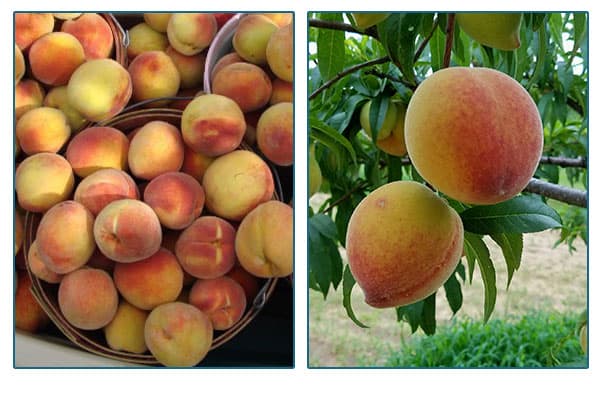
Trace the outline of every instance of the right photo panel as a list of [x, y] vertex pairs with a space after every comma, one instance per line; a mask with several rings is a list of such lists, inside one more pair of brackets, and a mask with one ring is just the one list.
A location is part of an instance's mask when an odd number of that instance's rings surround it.
[[588, 70], [588, 12], [347, 12], [308, 12], [308, 284], [308, 368], [588, 368]]

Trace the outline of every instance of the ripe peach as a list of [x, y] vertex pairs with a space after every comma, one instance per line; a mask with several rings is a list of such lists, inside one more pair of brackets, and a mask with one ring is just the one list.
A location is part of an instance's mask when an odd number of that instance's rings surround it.
[[66, 149], [66, 157], [76, 174], [81, 177], [86, 177], [99, 170], [106, 168], [113, 168], [123, 170], [127, 168], [127, 159], [130, 145], [129, 141], [123, 132], [115, 128], [104, 126], [94, 126], [85, 129], [73, 137]]
[[194, 151], [210, 157], [215, 157], [230, 152], [238, 147], [242, 140], [246, 127], [244, 116], [239, 106], [232, 99], [216, 94], [208, 94], [194, 98], [184, 110], [181, 119], [181, 130], [185, 144]]
[[37, 107], [26, 112], [18, 121], [15, 128], [18, 141], [21, 148], [25, 153], [29, 155], [42, 152], [50, 152], [55, 153], [59, 151], [67, 141], [71, 134], [71, 129], [66, 116], [61, 110], [49, 107]]
[[169, 20], [167, 28], [167, 33], [169, 44], [177, 51], [185, 55], [192, 55], [200, 53], [209, 46], [217, 32], [217, 23], [213, 14], [209, 13], [174, 13]]
[[282, 80], [282, 79], [277, 78], [272, 81], [272, 93], [269, 102], [272, 105], [283, 102], [293, 102], [293, 83]]
[[261, 14], [272, 20], [278, 27], [282, 27], [292, 23], [293, 21], [293, 14], [291, 13], [263, 13]]
[[39, 257], [50, 270], [59, 274], [65, 274], [80, 268], [85, 265], [93, 253], [96, 246], [93, 233], [94, 216], [83, 205], [72, 200], [66, 200], [52, 207], [42, 216], [36, 235], [37, 244]]
[[157, 31], [153, 29], [146, 23], [139, 23], [128, 30], [129, 40], [129, 44], [127, 48], [127, 54], [129, 61], [133, 60], [140, 54], [147, 51], [165, 51], [169, 44], [166, 34]]
[[74, 193], [74, 200], [82, 204], [95, 216], [107, 205], [113, 201], [123, 199], [139, 199], [140, 197], [136, 183], [127, 173], [121, 170], [112, 168], [103, 168], [85, 177], [77, 186]]
[[70, 165], [66, 159], [60, 155], [53, 153], [38, 153], [28, 157], [20, 163], [16, 170], [15, 181], [15, 187], [19, 204], [23, 209], [33, 212], [45, 212], [53, 206], [58, 203], [69, 198], [74, 187], [74, 177], [72, 169]]
[[273, 175], [268, 165], [259, 156], [252, 152], [244, 150], [237, 150], [219, 157], [212, 162], [204, 174], [202, 185], [206, 194], [205, 204], [208, 209], [220, 217], [236, 221], [240, 221], [244, 216], [258, 205], [271, 199], [274, 191]]
[[246, 297], [246, 303], [251, 304], [258, 293], [260, 288], [258, 278], [248, 272], [242, 267], [237, 263], [232, 270], [228, 272], [225, 276], [230, 278], [237, 282], [243, 289], [245, 293]]
[[285, 102], [272, 105], [262, 113], [258, 121], [256, 129], [256, 135], [258, 147], [265, 157], [274, 163], [281, 166], [291, 166], [294, 160], [293, 119], [293, 104], [289, 102]]
[[[144, 51], [137, 56], [130, 64], [128, 70], [131, 76], [133, 88], [133, 99], [136, 101], [142, 101], [157, 98], [175, 96], [179, 89], [181, 80], [179, 72], [173, 60], [163, 51]], [[151, 103], [154, 105], [161, 103]]]
[[66, 320], [75, 327], [85, 330], [93, 330], [103, 328], [114, 318], [118, 307], [118, 294], [112, 279], [106, 271], [90, 268], [83, 268], [65, 275], [59, 286], [58, 293], [58, 302], [60, 310]]
[[181, 302], [174, 302], [161, 305], [152, 310], [146, 320], [144, 332], [145, 341], [150, 351], [157, 360], [165, 366], [180, 367], [188, 367], [195, 366], [206, 356], [212, 344], [213, 336], [213, 330], [210, 318], [194, 306]]
[[199, 182], [194, 177], [182, 172], [167, 172], [156, 177], [149, 182], [144, 191], [143, 199], [155, 212], [163, 226], [170, 229], [183, 229], [189, 226], [202, 212], [204, 205], [204, 191]]
[[200, 182], [201, 182], [203, 177], [206, 170], [210, 164], [214, 159], [213, 157], [209, 157], [202, 154], [196, 152], [186, 145], [184, 148], [184, 160], [180, 171], [186, 173], [192, 176]]
[[294, 73], [294, 58], [293, 52], [294, 48], [293, 43], [293, 24], [289, 24], [278, 29], [271, 37], [266, 48], [266, 58], [271, 71], [279, 78], [288, 82], [292, 82]]
[[160, 223], [154, 211], [146, 204], [141, 201], [133, 199], [123, 199], [113, 201], [103, 208], [95, 219], [93, 232], [97, 245], [101, 252], [109, 258], [118, 262], [135, 262], [149, 257], [159, 250], [162, 239], [162, 233]]
[[183, 271], [174, 254], [165, 248], [161, 248], [150, 257], [131, 263], [117, 263], [114, 268], [113, 278], [118, 291], [127, 301], [136, 307], [145, 310], [150, 310], [161, 304], [175, 301], [183, 288]]
[[213, 216], [202, 216], [194, 221], [191, 225], [181, 232], [175, 246], [175, 253], [183, 269], [188, 273], [196, 278], [207, 279], [215, 278], [223, 275], [232, 269], [235, 263], [235, 253], [234, 248], [235, 230], [231, 224], [223, 219]]
[[231, 52], [221, 57], [214, 65], [211, 72], [210, 78], [211, 84], [214, 79], [214, 76], [224, 67], [231, 64], [238, 62], [243, 62], [244, 60], [235, 52]]
[[110, 57], [114, 44], [113, 34], [109, 24], [103, 17], [96, 13], [85, 13], [77, 18], [68, 20], [63, 23], [61, 27], [62, 32], [70, 33], [78, 39], [82, 45], [86, 60]]
[[244, 313], [246, 306], [246, 298], [244, 290], [237, 282], [230, 278], [223, 276], [218, 278], [205, 280], [199, 280], [195, 282], [190, 291], [189, 298], [189, 303], [204, 312], [211, 319], [214, 330], [227, 330], [240, 320]]
[[181, 81], [180, 82], [180, 86], [185, 89], [202, 87], [206, 57], [206, 53], [203, 52], [190, 56], [185, 55], [178, 52], [173, 48], [170, 45], [165, 52], [171, 59], [176, 67], [179, 73]]
[[103, 328], [104, 333], [107, 344], [112, 350], [124, 351], [137, 354], [142, 354], [146, 352], [147, 348], [144, 337], [144, 332], [145, 322], [149, 312], [138, 308], [123, 300], [119, 302], [116, 314], [109, 324]]
[[[379, 130], [376, 134], [377, 142], [388, 138], [391, 134], [392, 130], [396, 124], [397, 118], [397, 109], [396, 104], [392, 102], [388, 106], [383, 122]], [[362, 128], [369, 137], [370, 138], [374, 137], [371, 126], [370, 112], [372, 101], [369, 101], [362, 106], [360, 114], [360, 124]]]
[[167, 31], [168, 22], [171, 16], [171, 13], [144, 13], [143, 16], [145, 23], [157, 32], [166, 33]]
[[290, 275], [293, 271], [293, 211], [290, 206], [280, 201], [271, 200], [257, 206], [254, 210], [250, 211], [242, 221], [238, 229], [235, 240], [235, 249], [237, 258], [244, 269], [255, 276], [264, 278], [283, 277]]
[[107, 257], [96, 247], [90, 259], [88, 260], [87, 265], [88, 267], [100, 269], [104, 270], [109, 273], [112, 273], [113, 269], [114, 269], [115, 261]]
[[463, 245], [463, 227], [459, 216], [447, 203], [422, 184], [411, 181], [396, 181], [380, 187], [364, 198], [354, 211], [349, 221], [346, 240], [346, 248], [351, 271], [358, 284], [364, 292], [366, 303], [376, 308], [395, 307], [411, 304], [427, 297], [437, 290], [454, 271], [462, 253]]
[[[51, 32], [37, 39], [30, 47], [28, 56], [32, 74], [39, 81], [46, 84], [55, 86], [67, 84], [72, 74], [85, 60], [85, 56], [83, 48], [80, 42], [72, 34], [61, 32]], [[56, 61], [60, 58], [60, 62]]]
[[456, 21], [460, 28], [477, 42], [497, 49], [510, 51], [520, 47], [520, 38], [519, 38], [521, 19], [521, 13], [456, 13]]
[[15, 85], [19, 82], [24, 75], [26, 71], [26, 69], [25, 60], [22, 52], [20, 48], [15, 44], [14, 62], [15, 80]]
[[15, 327], [21, 330], [33, 333], [45, 328], [51, 321], [36, 299], [31, 291], [32, 282], [28, 274], [24, 271], [15, 271], [17, 280], [16, 285], [16, 290], [14, 304], [14, 309]]
[[479, 204], [493, 204], [507, 200], [518, 194], [528, 183], [534, 172], [540, 159], [543, 143], [543, 129], [538, 109], [528, 92], [516, 81], [502, 72], [486, 68], [451, 67], [438, 71], [426, 79], [418, 88], [411, 99], [406, 112], [405, 137], [408, 153], [414, 166], [422, 177], [437, 189], [449, 196], [464, 203]]
[[214, 77], [212, 84], [212, 93], [225, 96], [235, 101], [244, 113], [257, 110], [265, 106], [269, 102], [272, 92], [272, 85], [271, 80], [264, 70], [258, 66], [245, 62], [238, 62], [223, 67]]
[[43, 105], [47, 107], [52, 107], [60, 110], [65, 114], [72, 133], [78, 132], [85, 126], [88, 121], [69, 103], [67, 93], [67, 85], [52, 87], [43, 100]]
[[29, 247], [27, 258], [27, 264], [31, 273], [39, 279], [49, 283], [58, 283], [63, 279], [64, 274], [60, 274], [55, 272], [49, 268], [47, 266], [40, 256], [37, 243], [37, 240], [34, 240]]
[[23, 52], [37, 39], [45, 34], [52, 32], [54, 28], [54, 16], [50, 13], [26, 13], [18, 12], [14, 14], [14, 28], [15, 42]]
[[150, 180], [164, 173], [178, 171], [183, 163], [184, 151], [184, 146], [181, 133], [178, 128], [167, 122], [156, 120], [147, 123], [140, 128], [131, 140], [128, 153], [128, 162], [131, 173], [136, 177], [143, 179]]
[[377, 139], [376, 146], [383, 151], [389, 154], [400, 157], [406, 155], [407, 152], [404, 134], [404, 127], [406, 111], [406, 106], [401, 103], [394, 103], [396, 111], [396, 121], [391, 131], [390, 135], [382, 139]]
[[18, 121], [22, 115], [33, 108], [39, 107], [42, 105], [45, 95], [45, 91], [38, 81], [31, 79], [24, 79], [19, 81], [15, 87], [15, 117]]
[[20, 250], [23, 243], [24, 235], [24, 217], [19, 210], [15, 208], [14, 213], [14, 254], [16, 255]]
[[238, 26], [233, 36], [232, 43], [235, 50], [243, 59], [253, 64], [262, 65], [267, 63], [266, 51], [267, 45], [271, 36], [279, 27], [269, 18], [260, 14], [249, 14], [240, 19]]
[[78, 67], [72, 75], [67, 87], [69, 103], [87, 119], [94, 122], [98, 122], [112, 117], [120, 112], [128, 103], [132, 93], [132, 85], [130, 76], [127, 70], [117, 62], [111, 59], [97, 59], [88, 61]]
[[61, 20], [70, 20], [75, 19], [82, 15], [82, 13], [53, 13], [53, 15], [56, 19]]

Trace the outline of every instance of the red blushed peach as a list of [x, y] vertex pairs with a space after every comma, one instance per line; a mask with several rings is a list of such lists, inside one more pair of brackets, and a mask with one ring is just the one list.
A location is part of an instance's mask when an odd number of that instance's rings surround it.
[[260, 288], [258, 278], [248, 272], [242, 267], [239, 264], [234, 266], [232, 270], [225, 275], [238, 283], [243, 288], [246, 295], [246, 300], [247, 304], [251, 304], [258, 293]]
[[245, 60], [253, 64], [261, 65], [266, 64], [266, 48], [271, 36], [278, 28], [274, 22], [266, 16], [259, 14], [248, 14], [240, 19], [238, 26], [232, 38], [232, 44], [236, 52]]
[[184, 152], [184, 145], [181, 134], [178, 128], [166, 122], [155, 120], [147, 123], [141, 127], [131, 139], [128, 154], [128, 162], [130, 170], [133, 176], [143, 179], [150, 180], [164, 173], [179, 171], [183, 162]]
[[117, 312], [111, 322], [103, 328], [104, 333], [107, 344], [111, 349], [138, 354], [142, 354], [147, 351], [147, 347], [145, 343], [144, 334], [145, 321], [149, 313], [134, 306], [125, 301], [121, 301], [118, 306]]
[[105, 168], [97, 171], [84, 178], [76, 187], [74, 195], [74, 200], [82, 204], [95, 216], [107, 205], [113, 201], [123, 199], [139, 199], [140, 197], [136, 183], [127, 173], [121, 170], [110, 168]]
[[206, 356], [212, 344], [213, 336], [213, 330], [211, 322], [208, 316], [192, 305], [181, 302], [174, 302], [161, 305], [153, 309], [146, 320], [144, 332], [145, 343], [152, 354], [162, 365], [176, 367], [191, 367], [197, 364]]
[[112, 31], [108, 23], [103, 17], [96, 13], [85, 13], [77, 18], [65, 21], [60, 28], [62, 32], [70, 33], [77, 38], [82, 45], [86, 59], [108, 58], [111, 54], [113, 48], [114, 42]]
[[266, 56], [268, 64], [272, 72], [279, 78], [288, 82], [293, 82], [293, 69], [294, 65], [293, 48], [293, 24], [289, 24], [278, 29], [271, 37], [266, 49]]
[[[179, 89], [181, 80], [178, 69], [172, 59], [164, 51], [146, 51], [139, 54], [130, 64], [128, 70], [131, 77], [133, 88], [133, 100], [140, 101], [164, 97], [170, 97], [176, 95]], [[158, 103], [151, 103], [155, 105]]]
[[149, 257], [159, 250], [162, 239], [162, 233], [160, 223], [154, 211], [146, 204], [138, 200], [130, 199], [124, 199], [111, 202], [100, 211], [95, 220], [93, 232], [97, 245], [101, 252], [109, 258], [118, 262], [135, 262]]
[[67, 93], [67, 85], [57, 86], [52, 88], [43, 99], [43, 105], [61, 110], [67, 118], [72, 133], [80, 131], [88, 121], [68, 102]]
[[271, 80], [265, 71], [261, 68], [253, 64], [245, 62], [240, 62], [228, 65], [222, 68], [214, 77], [212, 84], [212, 93], [222, 95], [230, 98], [235, 101], [244, 113], [257, 110], [263, 107], [268, 103], [272, 93], [272, 85]]
[[157, 32], [166, 33], [169, 20], [171, 16], [171, 13], [144, 13], [143, 16], [145, 23]]
[[22, 52], [20, 48], [15, 44], [14, 62], [15, 80], [15, 85], [19, 82], [24, 75], [26, 71], [26, 69], [25, 60]]
[[215, 330], [227, 330], [240, 320], [244, 313], [246, 306], [246, 296], [243, 288], [237, 282], [230, 278], [224, 276], [215, 279], [203, 280], [199, 280], [192, 286], [189, 296], [189, 303], [202, 311], [208, 315]]
[[59, 274], [65, 274], [84, 266], [90, 258], [96, 247], [93, 234], [94, 216], [82, 205], [72, 200], [68, 200], [55, 205], [42, 216], [36, 235], [37, 246], [40, 258], [48, 268]]
[[185, 89], [202, 87], [206, 57], [206, 51], [195, 55], [189, 56], [181, 54], [171, 47], [169, 46], [165, 52], [171, 59], [178, 70], [181, 80], [180, 87]]
[[209, 46], [217, 32], [217, 23], [213, 14], [209, 13], [174, 13], [169, 20], [167, 28], [167, 33], [169, 44], [177, 51], [185, 55], [192, 55], [200, 53]]
[[235, 230], [230, 223], [220, 218], [212, 216], [202, 216], [194, 221], [189, 227], [182, 231], [175, 245], [175, 253], [183, 269], [191, 275], [197, 278], [208, 279], [215, 278], [224, 275], [232, 269], [235, 263], [235, 253], [234, 248]]
[[187, 144], [184, 148], [184, 160], [181, 169], [181, 171], [188, 174], [192, 176], [200, 182], [201, 182], [203, 177], [206, 170], [210, 164], [214, 159], [213, 157], [209, 157], [197, 152], [193, 151]]
[[19, 12], [14, 14], [14, 29], [15, 41], [16, 43], [22, 51], [26, 50], [34, 41], [45, 34], [52, 32], [54, 28], [54, 16], [50, 13], [23, 13]]
[[15, 117], [17, 121], [24, 113], [34, 108], [42, 106], [45, 94], [45, 91], [41, 85], [37, 81], [30, 79], [23, 79], [15, 87]]
[[270, 99], [269, 104], [273, 105], [278, 103], [287, 102], [293, 102], [293, 82], [287, 82], [281, 79], [277, 78], [272, 81], [272, 94]]
[[61, 312], [68, 322], [79, 329], [92, 330], [103, 328], [114, 318], [118, 307], [118, 294], [112, 279], [106, 271], [90, 268], [82, 268], [66, 275], [60, 283], [58, 291], [58, 303]]
[[127, 54], [129, 61], [133, 60], [140, 54], [146, 51], [164, 51], [168, 46], [168, 39], [166, 35], [153, 29], [146, 23], [139, 23], [128, 30], [129, 40], [129, 45], [127, 48]]
[[[41, 82], [50, 85], [56, 86], [66, 84], [75, 70], [85, 61], [85, 56], [83, 48], [80, 42], [72, 34], [61, 32], [51, 32], [39, 38], [31, 45], [28, 56], [32, 73], [35, 78]], [[60, 63], [56, 61], [60, 59]]]
[[201, 215], [204, 204], [204, 191], [199, 182], [193, 177], [187, 174], [180, 172], [168, 172], [158, 176], [149, 182], [145, 189], [143, 197], [144, 201], [154, 210], [163, 226], [170, 229], [183, 229], [189, 226], [194, 220]]
[[16, 255], [20, 250], [23, 243], [24, 233], [24, 217], [21, 212], [15, 209], [14, 214], [14, 254]]
[[40, 257], [37, 245], [37, 241], [35, 239], [31, 244], [28, 251], [27, 258], [27, 264], [31, 273], [39, 279], [49, 283], [58, 283], [63, 279], [64, 274], [59, 274], [48, 268], [44, 262]]
[[215, 64], [212, 69], [210, 77], [211, 83], [214, 79], [214, 76], [224, 67], [231, 64], [238, 62], [243, 62], [244, 60], [235, 52], [231, 52], [221, 57]]
[[99, 170], [107, 168], [112, 168], [122, 170], [127, 169], [127, 161], [130, 144], [124, 133], [117, 129], [110, 127], [104, 127], [96, 126], [87, 128], [74, 136], [67, 147], [66, 153], [66, 157], [76, 174], [81, 177], [86, 177]]
[[15, 128], [18, 141], [21, 148], [25, 153], [29, 155], [42, 152], [50, 152], [55, 153], [59, 151], [67, 141], [71, 135], [71, 129], [66, 116], [61, 110], [49, 107], [37, 107], [26, 112], [18, 121]]
[[183, 112], [181, 120], [181, 130], [185, 144], [194, 151], [210, 157], [215, 157], [230, 152], [238, 147], [241, 143], [246, 127], [244, 115], [240, 108], [232, 99], [216, 94], [207, 94], [198, 97], [191, 101]]
[[293, 104], [288, 102], [276, 104], [270, 107], [261, 114], [256, 129], [256, 135], [258, 146], [267, 159], [280, 166], [288, 166], [292, 164], [294, 159], [293, 144]]
[[177, 258], [168, 250], [161, 248], [150, 257], [133, 263], [116, 263], [113, 273], [113, 278], [118, 291], [131, 304], [143, 310], [150, 310], [161, 304], [175, 301], [181, 292], [183, 285], [183, 272]]
[[35, 212], [45, 212], [56, 204], [69, 198], [74, 188], [74, 177], [72, 169], [68, 161], [63, 157], [54, 153], [38, 153], [28, 157], [20, 163], [16, 169], [15, 180], [15, 187], [19, 204], [24, 210]]
[[17, 276], [16, 289], [14, 304], [14, 308], [15, 328], [33, 333], [45, 328], [49, 324], [50, 319], [31, 292], [32, 283], [28, 274], [24, 271], [16, 271]]

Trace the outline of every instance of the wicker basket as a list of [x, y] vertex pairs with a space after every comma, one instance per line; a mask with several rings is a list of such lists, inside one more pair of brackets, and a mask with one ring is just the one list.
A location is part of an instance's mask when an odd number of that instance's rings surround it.
[[[28, 262], [26, 262], [27, 270], [32, 282], [32, 292], [42, 307], [61, 332], [74, 344], [92, 353], [105, 357], [126, 362], [149, 365], [156, 365], [160, 363], [150, 354], [135, 354], [111, 349], [107, 345], [102, 330], [88, 331], [79, 329], [70, 324], [64, 317], [59, 309], [57, 297], [58, 289], [58, 284], [50, 284], [37, 278], [31, 271]], [[161, 120], [179, 127], [182, 111], [174, 109], [155, 108], [135, 110], [136, 106], [128, 108], [133, 110], [119, 115], [107, 121], [103, 121], [100, 125], [114, 127], [126, 133], [152, 120]], [[243, 316], [236, 324], [226, 331], [216, 331], [211, 348], [212, 350], [231, 340], [251, 322], [264, 306], [276, 288], [277, 278], [261, 280], [262, 286], [253, 301], [249, 303]], [[38, 225], [41, 219], [41, 214], [28, 212], [25, 219], [24, 255], [28, 252], [30, 245], [34, 241]], [[273, 198], [278, 200], [282, 197], [277, 171], [270, 165], [276, 187]], [[241, 149], [253, 151], [251, 147], [242, 142]]]

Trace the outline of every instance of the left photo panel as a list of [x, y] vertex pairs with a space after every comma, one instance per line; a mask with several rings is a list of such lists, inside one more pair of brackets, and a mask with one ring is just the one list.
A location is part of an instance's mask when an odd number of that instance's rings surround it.
[[293, 206], [294, 134], [294, 12], [157, 13], [140, 12], [72, 13], [14, 12], [14, 19], [14, 326], [13, 368], [101, 368], [180, 367], [294, 368]]

